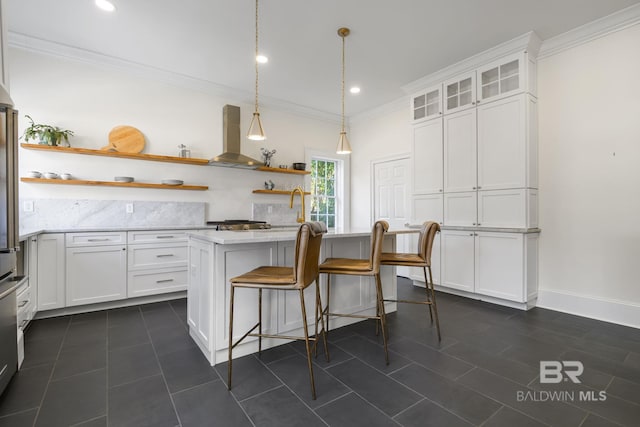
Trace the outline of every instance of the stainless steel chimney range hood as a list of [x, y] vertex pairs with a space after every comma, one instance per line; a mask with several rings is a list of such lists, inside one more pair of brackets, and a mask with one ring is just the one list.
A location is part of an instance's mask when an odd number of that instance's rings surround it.
[[262, 162], [241, 154], [240, 151], [241, 142], [240, 125], [240, 107], [226, 104], [223, 108], [223, 153], [209, 160], [209, 165], [216, 166], [249, 169], [256, 169], [263, 164]]

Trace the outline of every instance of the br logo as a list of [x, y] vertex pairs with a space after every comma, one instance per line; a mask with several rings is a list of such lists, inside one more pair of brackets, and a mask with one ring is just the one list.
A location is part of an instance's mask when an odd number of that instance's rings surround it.
[[578, 361], [540, 361], [540, 383], [560, 383], [569, 379], [574, 383], [582, 383], [578, 377], [583, 373], [584, 369], [582, 362]]

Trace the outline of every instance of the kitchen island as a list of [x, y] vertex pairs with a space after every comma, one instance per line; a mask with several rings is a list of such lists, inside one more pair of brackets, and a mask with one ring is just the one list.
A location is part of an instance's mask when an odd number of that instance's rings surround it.
[[[292, 266], [293, 262], [297, 229], [284, 230], [230, 231], [202, 231], [189, 233], [189, 268], [187, 309], [189, 333], [212, 365], [226, 361], [228, 356], [229, 288], [229, 279], [259, 266], [273, 265]], [[263, 291], [263, 333], [302, 336], [302, 323], [298, 293], [281, 291]], [[331, 298], [332, 311], [355, 314], [375, 314], [375, 286], [372, 277], [336, 276], [332, 279]], [[330, 257], [369, 258], [371, 229], [333, 230], [324, 235], [321, 253], [321, 261]], [[257, 323], [258, 292], [247, 289], [237, 289], [234, 307], [234, 342]], [[385, 298], [396, 298], [397, 283], [395, 267], [381, 267], [381, 276]], [[258, 351], [257, 338], [247, 338], [234, 349], [234, 358]], [[383, 244], [383, 251], [395, 251], [396, 240], [395, 235], [401, 233], [416, 233], [416, 229], [400, 229], [387, 232]], [[313, 324], [313, 310], [315, 298], [315, 286], [309, 286], [305, 291], [309, 326]], [[356, 322], [362, 319], [341, 317], [331, 320], [331, 329]], [[287, 343], [280, 339], [263, 339], [263, 349]], [[322, 275], [320, 282], [323, 305], [326, 304], [326, 276]], [[385, 307], [388, 313], [396, 310], [396, 303], [386, 303]]]

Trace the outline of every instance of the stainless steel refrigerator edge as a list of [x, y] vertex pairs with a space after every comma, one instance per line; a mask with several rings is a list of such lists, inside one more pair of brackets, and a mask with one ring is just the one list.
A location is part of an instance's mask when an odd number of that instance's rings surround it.
[[16, 289], [18, 283], [15, 279], [16, 271], [16, 253], [19, 244], [18, 231], [18, 216], [17, 203], [18, 199], [17, 170], [17, 112], [13, 108], [13, 103], [4, 87], [0, 84], [0, 394], [2, 393], [17, 370], [17, 350]]

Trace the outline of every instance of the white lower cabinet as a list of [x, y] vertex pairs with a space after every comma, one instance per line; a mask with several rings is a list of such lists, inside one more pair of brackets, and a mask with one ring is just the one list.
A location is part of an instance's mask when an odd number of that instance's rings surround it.
[[445, 230], [441, 232], [442, 244], [442, 281], [441, 285], [448, 288], [523, 304], [529, 303], [537, 297], [537, 251], [538, 233], [477, 232], [456, 230]]
[[460, 231], [446, 230], [441, 232], [441, 264], [442, 268], [441, 277], [442, 278], [441, 285], [451, 288], [470, 292], [474, 292], [474, 233], [467, 231]]
[[103, 246], [73, 247], [66, 247], [66, 306], [74, 306], [123, 299], [127, 297], [126, 268], [126, 245], [104, 245]]
[[65, 307], [66, 302], [65, 291], [65, 237], [64, 233], [52, 233], [50, 234], [42, 234], [37, 237], [37, 310], [41, 311], [61, 308]]

